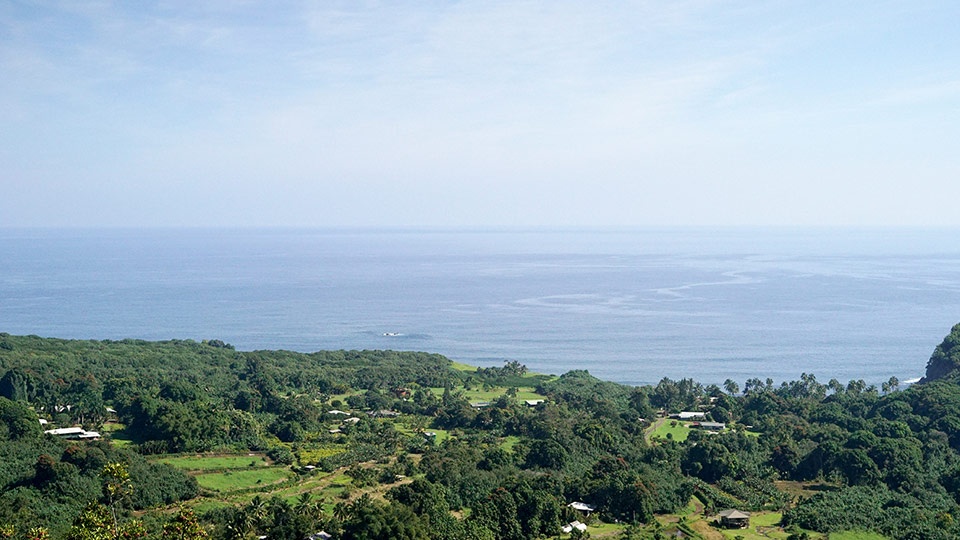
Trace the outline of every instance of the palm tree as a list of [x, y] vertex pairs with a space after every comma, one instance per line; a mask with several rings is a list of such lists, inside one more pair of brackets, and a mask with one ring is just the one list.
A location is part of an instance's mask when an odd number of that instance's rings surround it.
[[238, 508], [232, 521], [227, 527], [228, 538], [232, 540], [238, 540], [244, 538], [253, 526], [253, 515], [248, 508]]
[[343, 502], [338, 502], [334, 507], [333, 511], [333, 515], [338, 521], [344, 522], [348, 520], [351, 515], [351, 506]]
[[295, 510], [299, 513], [305, 513], [309, 509], [312, 497], [312, 494], [309, 492], [303, 492], [297, 499], [297, 503], [295, 506]]
[[258, 494], [250, 502], [244, 511], [249, 515], [248, 519], [250, 528], [259, 531], [262, 526], [267, 514], [267, 507], [265, 503]]
[[316, 520], [323, 514], [322, 502], [320, 501], [314, 502], [310, 492], [304, 492], [298, 497], [295, 511], [299, 514], [307, 517], [312, 520]]

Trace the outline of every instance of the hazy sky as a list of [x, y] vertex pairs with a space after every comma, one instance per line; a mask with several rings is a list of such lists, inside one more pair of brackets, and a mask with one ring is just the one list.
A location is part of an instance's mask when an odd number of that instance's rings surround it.
[[960, 1], [938, 1], [509, 1], [325, 2], [0, 0], [0, 226], [290, 225], [295, 226], [588, 226], [753, 224], [960, 225]]

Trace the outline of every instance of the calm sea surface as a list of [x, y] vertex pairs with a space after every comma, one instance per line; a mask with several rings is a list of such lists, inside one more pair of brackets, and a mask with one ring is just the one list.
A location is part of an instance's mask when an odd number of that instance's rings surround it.
[[822, 381], [861, 378], [876, 384], [894, 375], [903, 381], [921, 376], [932, 350], [960, 317], [960, 242], [957, 230], [893, 229], [724, 229], [505, 231], [195, 230], [0, 230], [0, 332], [70, 338], [222, 339], [242, 350], [398, 349], [437, 352], [463, 362], [489, 366], [516, 359], [536, 371], [556, 374], [585, 368], [598, 377], [629, 384], [655, 383], [663, 377], [692, 377], [706, 384], [768, 376], [779, 382], [812, 372]]

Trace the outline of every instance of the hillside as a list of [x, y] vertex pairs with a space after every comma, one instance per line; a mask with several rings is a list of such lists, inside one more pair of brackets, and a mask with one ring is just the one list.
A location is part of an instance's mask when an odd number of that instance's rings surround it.
[[[771, 537], [816, 538], [843, 532], [891, 538], [954, 538], [960, 534], [957, 523], [960, 471], [960, 386], [928, 369], [927, 382], [901, 390], [893, 379], [880, 390], [859, 381], [820, 383], [813, 374], [778, 384], [757, 380], [706, 387], [690, 379], [663, 379], [655, 386], [631, 387], [599, 380], [582, 370], [555, 377], [533, 374], [515, 361], [498, 368], [470, 368], [435, 354], [387, 351], [332, 351], [304, 354], [285, 351], [240, 352], [220, 341], [78, 341], [0, 334], [0, 536], [25, 539], [42, 527], [51, 538], [88, 538], [90, 534], [163, 537], [175, 529], [185, 537], [301, 539], [322, 529], [340, 538], [416, 538], [519, 539], [557, 537], [565, 524], [581, 520], [594, 537], [657, 538], [679, 532], [693, 538]], [[717, 514], [728, 507], [753, 513], [749, 528], [740, 532], [719, 529]], [[952, 361], [959, 324], [934, 352], [930, 365], [944, 366]], [[71, 440], [41, 433], [43, 429], [75, 426], [100, 435], [89, 440]], [[594, 509], [587, 514], [570, 506], [574, 500]]]
[[925, 375], [921, 382], [928, 382], [949, 377], [954, 378], [960, 375], [960, 323], [953, 327], [948, 335], [944, 339], [935, 349], [928, 362]]

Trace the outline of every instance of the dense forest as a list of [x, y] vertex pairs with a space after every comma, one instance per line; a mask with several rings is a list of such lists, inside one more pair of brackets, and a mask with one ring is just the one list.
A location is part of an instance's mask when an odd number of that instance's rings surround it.
[[768, 537], [799, 539], [863, 533], [863, 538], [944, 539], [960, 535], [960, 323], [934, 350], [921, 383], [903, 386], [893, 377], [878, 388], [861, 380], [820, 382], [810, 373], [794, 381], [750, 380], [705, 386], [691, 379], [662, 379], [656, 386], [632, 387], [599, 380], [582, 370], [554, 376], [530, 373], [517, 361], [478, 370], [434, 354], [392, 351], [242, 352], [221, 341], [83, 341], [0, 334], [0, 538], [95, 539], [99, 538], [440, 539], [623, 538], [752, 538], [750, 530], [728, 532], [718, 525], [720, 511], [734, 509], [768, 518]]

